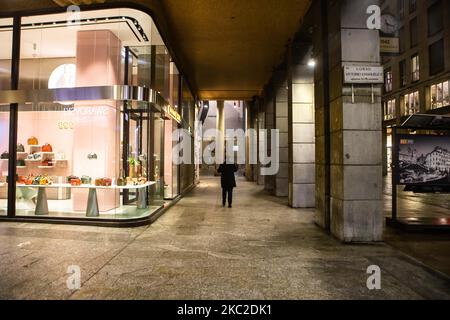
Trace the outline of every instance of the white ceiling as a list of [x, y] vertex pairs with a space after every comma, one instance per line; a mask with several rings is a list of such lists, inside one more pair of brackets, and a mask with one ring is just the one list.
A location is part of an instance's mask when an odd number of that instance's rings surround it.
[[[62, 26], [31, 27], [23, 28], [21, 37], [21, 55], [22, 59], [38, 58], [50, 58], [75, 57], [76, 53], [76, 46], [77, 32], [81, 30], [109, 30], [115, 34], [122, 42], [123, 46], [135, 46], [164, 45], [160, 35], [151, 18], [143, 12], [131, 9], [108, 9], [110, 10], [90, 11], [86, 11], [80, 12], [79, 19], [88, 19], [116, 17], [131, 17], [137, 20], [143, 29], [150, 42], [139, 42], [134, 34], [124, 20], [116, 20], [104, 21], [94, 24], [78, 26], [72, 26], [60, 25]], [[22, 19], [22, 24], [37, 24], [45, 22], [60, 21], [68, 21], [70, 14], [68, 13], [50, 15], [26, 17]], [[12, 31], [4, 31], [0, 33], [0, 44], [7, 44], [12, 42]], [[7, 45], [2, 45], [0, 49], [0, 59], [11, 59], [11, 47]], [[7, 25], [11, 23], [11, 19], [0, 19], [0, 25]]]

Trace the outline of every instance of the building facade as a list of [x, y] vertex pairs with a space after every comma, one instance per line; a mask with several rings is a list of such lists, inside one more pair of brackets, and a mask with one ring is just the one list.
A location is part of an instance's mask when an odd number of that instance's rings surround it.
[[390, 126], [399, 125], [411, 115], [419, 113], [450, 114], [449, 82], [450, 78], [450, 2], [442, 0], [381, 0], [382, 17], [393, 17], [385, 23], [394, 25], [391, 29], [387, 28], [382, 36], [395, 41], [395, 45], [392, 52], [382, 52], [382, 63], [384, 67], [383, 106], [383, 122], [384, 174], [390, 169], [392, 140]]

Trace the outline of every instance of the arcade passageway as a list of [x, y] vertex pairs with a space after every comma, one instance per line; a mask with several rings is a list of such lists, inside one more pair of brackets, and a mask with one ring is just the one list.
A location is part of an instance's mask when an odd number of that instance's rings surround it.
[[[0, 254], [2, 261], [0, 265], [0, 298], [41, 299], [45, 298], [68, 299], [357, 299], [415, 299], [450, 298], [449, 283], [444, 276], [431, 271], [421, 263], [387, 244], [357, 245], [345, 245], [329, 236], [313, 223], [313, 210], [290, 208], [252, 183], [239, 180], [234, 209], [222, 208], [218, 178], [202, 178], [201, 184], [151, 226], [127, 229], [115, 229], [72, 226], [7, 223], [0, 224]], [[367, 290], [367, 268], [371, 265], [379, 265], [382, 271], [382, 290]], [[77, 291], [68, 290], [66, 284], [68, 278], [67, 269], [71, 264], [81, 268], [81, 289]]]

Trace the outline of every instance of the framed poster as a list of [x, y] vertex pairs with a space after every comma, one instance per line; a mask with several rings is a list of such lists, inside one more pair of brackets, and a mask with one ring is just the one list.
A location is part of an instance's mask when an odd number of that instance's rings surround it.
[[398, 134], [396, 141], [396, 157], [397, 165], [396, 176], [397, 184], [404, 185], [450, 186], [450, 136], [422, 135], [404, 135]]

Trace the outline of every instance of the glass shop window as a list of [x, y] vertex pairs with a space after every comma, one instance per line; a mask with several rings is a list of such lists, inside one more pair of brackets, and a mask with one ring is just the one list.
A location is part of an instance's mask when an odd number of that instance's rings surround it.
[[[55, 97], [54, 101], [37, 101], [19, 105], [18, 126], [18, 142], [20, 153], [17, 170], [16, 216], [43, 216], [73, 218], [108, 219], [133, 219], [147, 216], [157, 209], [151, 202], [152, 191], [155, 187], [150, 150], [153, 125], [150, 104], [142, 101], [82, 100], [71, 101], [63, 96]], [[20, 90], [104, 86], [127, 84], [146, 86], [151, 86], [150, 72], [152, 36], [156, 32], [151, 18], [142, 12], [131, 9], [113, 9], [81, 12], [78, 25], [67, 25], [67, 13], [52, 15], [26, 17], [22, 19]]]
[[[7, 183], [9, 159], [9, 132], [10, 106], [7, 104], [0, 104], [0, 215], [7, 215], [8, 191], [8, 183]], [[11, 90], [11, 71], [12, 49], [12, 29], [13, 19], [0, 19], [0, 90]]]

